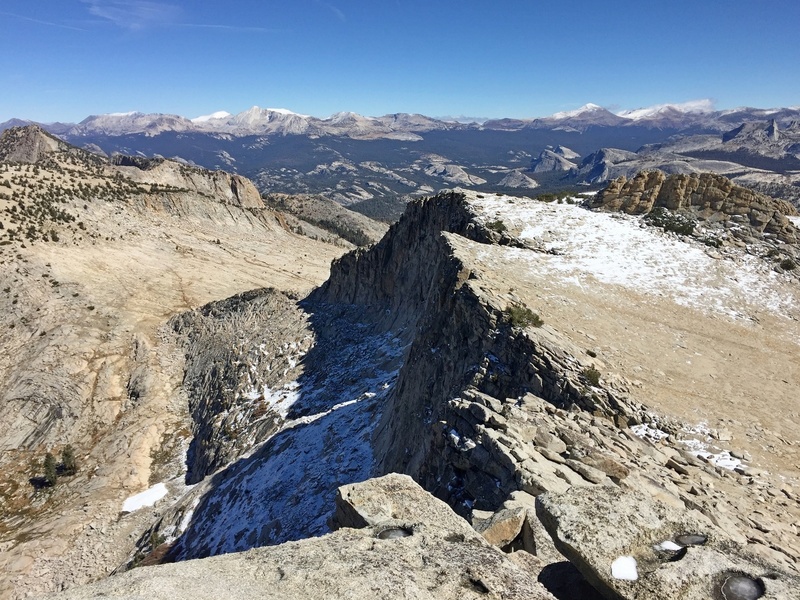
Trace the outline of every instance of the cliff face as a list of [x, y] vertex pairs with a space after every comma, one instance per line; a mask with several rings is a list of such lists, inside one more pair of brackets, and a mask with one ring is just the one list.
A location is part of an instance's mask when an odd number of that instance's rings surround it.
[[[462, 194], [447, 194], [413, 205], [376, 248], [346, 255], [333, 264], [331, 279], [311, 297], [316, 301], [354, 303], [373, 313], [377, 322], [403, 330], [410, 346], [397, 382], [387, 400], [373, 438], [376, 457], [373, 473], [402, 472], [410, 474], [466, 516], [472, 506], [494, 511], [519, 484], [523, 471], [506, 447], [491, 438], [512, 411], [519, 414], [526, 393], [557, 407], [585, 410], [625, 423], [637, 419], [638, 404], [623, 400], [608, 389], [591, 391], [582, 372], [583, 366], [570, 355], [580, 353], [552, 331], [516, 326], [506, 310], [513, 304], [493, 293], [473, 263], [465, 240], [487, 245], [510, 244], [513, 239], [490, 229]], [[452, 429], [466, 440], [487, 440], [477, 450], [447, 443]]]
[[[546, 406], [584, 410], [624, 425], [643, 419], [642, 407], [619, 392], [593, 387], [583, 373], [580, 351], [549, 328], [537, 329], [515, 321], [506, 310], [519, 304], [498, 296], [474, 260], [476, 250], [492, 247], [534, 254], [524, 241], [501, 232], [461, 194], [448, 193], [409, 205], [405, 215], [374, 248], [354, 250], [333, 263], [331, 278], [301, 303], [307, 352], [297, 362], [297, 370], [279, 368], [266, 375], [269, 388], [294, 389], [291, 407], [281, 414], [273, 404], [269, 409], [270, 426], [250, 440], [265, 440], [251, 456], [206, 480], [207, 490], [171, 553], [177, 559], [195, 558], [324, 533], [324, 509], [342, 478], [342, 469], [353, 478], [395, 472], [408, 473], [465, 517], [474, 508], [496, 510], [514, 490], [563, 489], [562, 478], [584, 481], [576, 470], [552, 466], [544, 457], [523, 447], [535, 437], [535, 426], [521, 425], [509, 434], [507, 421], [534, 419]], [[220, 465], [243, 451], [219, 422], [231, 423], [246, 438], [266, 417], [253, 418], [248, 393], [262, 368], [250, 357], [265, 345], [235, 326], [222, 338], [195, 336], [199, 316], [182, 316], [180, 329], [207, 346], [209, 357], [187, 371], [188, 392], [196, 409], [195, 432], [208, 439], [192, 442], [206, 457], [190, 452], [190, 480], [194, 482]], [[270, 312], [244, 327], [278, 347], [296, 344], [301, 331], [287, 327], [266, 336], [266, 322], [291, 322], [294, 308], [269, 304]], [[186, 511], [180, 508], [162, 523], [162, 529], [181, 522]], [[237, 339], [243, 351], [226, 360], [228, 339]], [[237, 323], [220, 304], [202, 310]], [[539, 438], [550, 440], [553, 424], [545, 423]]]
[[790, 203], [774, 199], [734, 184], [725, 177], [708, 173], [685, 175], [666, 175], [658, 170], [641, 173], [629, 180], [622, 176], [614, 180], [592, 201], [592, 206], [611, 211], [619, 211], [631, 214], [647, 214], [658, 206], [675, 211], [689, 211], [705, 219], [726, 221], [736, 216], [746, 217], [749, 226], [760, 234], [773, 234], [784, 243], [798, 243], [798, 229], [785, 217], [797, 216], [798, 212]]

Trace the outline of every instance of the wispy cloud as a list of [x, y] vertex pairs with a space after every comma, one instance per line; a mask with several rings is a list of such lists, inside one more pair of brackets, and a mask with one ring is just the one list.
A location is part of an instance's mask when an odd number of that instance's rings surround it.
[[182, 9], [176, 5], [146, 0], [81, 0], [88, 8], [90, 14], [109, 21], [121, 28], [133, 30], [143, 29], [148, 27], [174, 24], [182, 14]]
[[243, 32], [266, 33], [279, 33], [285, 31], [285, 30], [251, 26], [238, 26], [234, 25], [212, 24], [179, 23], [175, 26], [185, 28], [206, 29], [231, 32]]
[[210, 24], [183, 22], [184, 12], [182, 8], [176, 5], [148, 0], [80, 0], [87, 5], [91, 14], [111, 22], [121, 28], [132, 30], [141, 30], [153, 27], [170, 27], [213, 30], [223, 32], [276, 33], [280, 30], [254, 26], [246, 26], [219, 24]]
[[3, 11], [0, 11], [0, 15], [38, 24], [52, 27], [77, 31], [88, 31], [85, 29], [81, 29], [81, 28], [61, 23], [46, 21]]
[[340, 21], [344, 23], [347, 21], [345, 13], [337, 7], [333, 5], [323, 1], [319, 0], [315, 0], [316, 4], [324, 7], [331, 11]]

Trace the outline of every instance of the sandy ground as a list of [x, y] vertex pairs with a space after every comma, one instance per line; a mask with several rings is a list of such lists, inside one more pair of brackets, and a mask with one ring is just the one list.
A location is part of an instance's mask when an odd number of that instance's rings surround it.
[[800, 478], [800, 289], [795, 278], [777, 275], [755, 258], [738, 253], [724, 257], [701, 246], [652, 229], [642, 230], [636, 219], [591, 212], [572, 206], [492, 198], [479, 203], [488, 219], [502, 218], [519, 234], [555, 253], [473, 245], [476, 258], [497, 291], [518, 298], [579, 347], [596, 354], [577, 357], [587, 364], [595, 364], [605, 378], [615, 378], [635, 398], [660, 414], [676, 417], [690, 426], [702, 425], [731, 434], [731, 439], [715, 442], [722, 449], [751, 453], [754, 466], [785, 476]]
[[[180, 452], [180, 435], [188, 436], [187, 402], [182, 389], [182, 353], [162, 330], [167, 320], [174, 314], [257, 287], [274, 287], [303, 295], [328, 277], [330, 261], [346, 249], [286, 232], [275, 218], [257, 219], [250, 213], [202, 199], [189, 214], [178, 215], [102, 202], [83, 217], [89, 231], [103, 234], [74, 243], [64, 235], [60, 243], [37, 243], [24, 249], [10, 245], [0, 249], [1, 279], [10, 292], [0, 297], [4, 307], [0, 373], [6, 377], [6, 410], [0, 417], [5, 433], [0, 443], [5, 475], [0, 481], [4, 509], [16, 507], [22, 516], [0, 520], [0, 597], [23, 597], [26, 593], [47, 591], [104, 575], [124, 561], [151, 514], [120, 516], [124, 499], [148, 488], [155, 459], [168, 439], [171, 450]], [[46, 447], [56, 453], [68, 442], [79, 450], [79, 474], [65, 480], [45, 496], [32, 494], [28, 483], [30, 460], [40, 459]], [[42, 414], [32, 397], [61, 398], [60, 419], [28, 452], [16, 452]]]

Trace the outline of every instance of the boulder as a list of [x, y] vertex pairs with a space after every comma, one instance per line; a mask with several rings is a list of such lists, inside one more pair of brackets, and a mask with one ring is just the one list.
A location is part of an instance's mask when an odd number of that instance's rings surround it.
[[476, 529], [484, 538], [488, 543], [500, 548], [504, 548], [512, 543], [519, 535], [522, 529], [526, 514], [525, 510], [521, 508], [515, 508], [513, 509], [502, 509], [497, 512], [489, 519], [481, 522], [477, 525]]

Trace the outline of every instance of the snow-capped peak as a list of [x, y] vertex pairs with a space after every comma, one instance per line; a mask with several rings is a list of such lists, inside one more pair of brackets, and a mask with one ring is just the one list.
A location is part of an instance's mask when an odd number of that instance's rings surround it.
[[327, 120], [335, 124], [349, 122], [354, 122], [373, 121], [376, 119], [372, 117], [366, 117], [357, 113], [346, 111], [342, 111], [334, 114]]
[[127, 112], [107, 113], [101, 116], [114, 117], [126, 117], [133, 116], [139, 114], [138, 111], [129, 111], [131, 112]]
[[588, 103], [583, 106], [575, 110], [558, 112], [550, 116], [553, 119], [564, 119], [578, 116], [586, 113], [590, 113], [605, 110], [600, 106], [592, 103]]
[[190, 120], [194, 123], [203, 123], [212, 120], [226, 119], [232, 116], [232, 114], [226, 111], [218, 111], [211, 114], [197, 117]]
[[701, 99], [675, 104], [660, 104], [638, 109], [626, 110], [616, 113], [618, 116], [634, 120], [647, 119], [666, 112], [693, 113], [705, 113], [714, 111], [714, 104], [712, 100], [708, 99]]
[[281, 108], [267, 108], [266, 111], [288, 116], [296, 116], [308, 119], [309, 115], [303, 115], [287, 109]]

